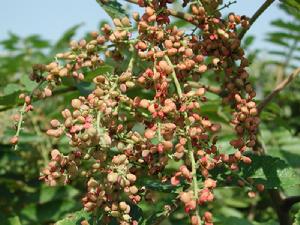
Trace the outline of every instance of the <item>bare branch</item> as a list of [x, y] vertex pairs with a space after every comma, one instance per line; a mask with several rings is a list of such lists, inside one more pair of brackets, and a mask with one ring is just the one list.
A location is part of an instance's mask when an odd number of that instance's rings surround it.
[[295, 79], [300, 72], [300, 66], [299, 68], [295, 69], [288, 77], [275, 87], [275, 88], [268, 96], [264, 98], [260, 104], [259, 103], [258, 108], [259, 114], [266, 106], [274, 97], [278, 95], [280, 91], [284, 89], [287, 85]]
[[276, 1], [274, 0], [266, 0], [261, 6], [255, 13], [251, 18], [249, 22], [250, 24], [248, 28], [247, 29], [243, 29], [239, 34], [239, 39], [241, 40], [244, 36], [246, 33], [251, 27], [261, 14], [274, 2]]

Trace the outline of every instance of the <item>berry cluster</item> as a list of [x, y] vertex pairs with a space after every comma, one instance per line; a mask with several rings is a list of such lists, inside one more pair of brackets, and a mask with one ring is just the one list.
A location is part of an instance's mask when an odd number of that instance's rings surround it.
[[[40, 67], [39, 71], [48, 85], [35, 96], [41, 97], [50, 96], [54, 87], [60, 84], [64, 78], [71, 78], [79, 81], [85, 79], [85, 72], [97, 70], [106, 60], [116, 66], [114, 74], [100, 74], [92, 79], [96, 88], [87, 96], [81, 96], [70, 103], [72, 108], [61, 111], [64, 121], [52, 120], [47, 134], [56, 138], [67, 135], [72, 151], [65, 156], [57, 149], [51, 151], [51, 160], [47, 168], [42, 171], [41, 179], [50, 185], [66, 184], [80, 176], [86, 178], [87, 192], [82, 199], [85, 211], [95, 211], [100, 208], [106, 213], [106, 222], [115, 217], [121, 224], [137, 224], [130, 213], [130, 204], [137, 204], [145, 198], [147, 189], [140, 178], [145, 175], [149, 175], [154, 179], [158, 179], [163, 183], [169, 182], [173, 185], [182, 189], [178, 197], [182, 203], [193, 225], [205, 224], [209, 225], [213, 224], [212, 214], [206, 211], [201, 217], [199, 207], [204, 208], [206, 204], [214, 200], [213, 190], [217, 187], [217, 182], [211, 173], [215, 168], [223, 166], [231, 171], [238, 171], [240, 163], [251, 164], [251, 159], [244, 155], [245, 151], [252, 148], [256, 142], [256, 132], [259, 122], [256, 105], [253, 100], [255, 93], [248, 79], [249, 75], [246, 69], [249, 63], [245, 56], [237, 34], [238, 25], [246, 28], [249, 24], [247, 18], [232, 14], [223, 20], [217, 8], [221, 2], [216, 0], [202, 5], [191, 4], [191, 14], [185, 18], [199, 29], [200, 34], [189, 33], [170, 25], [168, 6], [172, 1], [138, 1], [139, 5], [146, 8], [144, 15], [132, 14], [137, 24], [137, 33], [128, 18], [114, 19], [115, 29], [108, 25], [103, 26], [101, 33], [93, 32], [90, 40], [71, 41], [71, 51], [57, 55], [58, 61]], [[197, 82], [210, 73], [221, 86], [223, 103], [231, 106], [232, 114], [231, 123], [236, 133], [237, 138], [229, 142], [236, 151], [234, 154], [226, 154], [220, 151], [217, 143], [221, 125], [201, 114], [201, 107], [210, 101], [206, 94], [209, 88], [203, 87], [194, 88], [190, 81]], [[170, 177], [165, 171], [166, 166], [176, 160], [182, 165]], [[132, 89], [139, 89], [141, 96], [133, 95]], [[184, 5], [190, 5], [189, 1], [184, 1]], [[142, 93], [148, 93], [145, 98]], [[100, 55], [106, 57], [101, 60]]]

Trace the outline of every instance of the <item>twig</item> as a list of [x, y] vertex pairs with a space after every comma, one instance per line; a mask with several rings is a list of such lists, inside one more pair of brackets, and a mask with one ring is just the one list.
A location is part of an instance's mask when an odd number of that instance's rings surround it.
[[295, 69], [288, 77], [275, 87], [275, 88], [268, 96], [264, 98], [260, 104], [258, 106], [258, 112], [260, 113], [273, 98], [278, 95], [278, 93], [286, 87], [289, 83], [295, 79], [300, 72], [300, 67], [296, 69]]
[[[62, 94], [67, 93], [72, 91], [76, 91], [78, 89], [75, 87], [67, 87], [69, 88], [65, 88], [52, 92], [54, 93], [50, 96], [46, 98], [49, 98], [54, 97], [60, 94]], [[16, 107], [16, 106], [17, 105], [12, 105], [8, 106], [0, 108], [0, 112], [6, 111]], [[24, 106], [23, 105], [23, 103], [19, 103], [17, 106]], [[41, 100], [39, 99], [35, 100], [37, 101], [32, 101], [35, 102]]]
[[251, 18], [249, 22], [249, 27], [245, 29], [242, 29], [242, 30], [239, 34], [238, 36], [240, 40], [243, 38], [246, 33], [250, 28], [253, 24], [264, 11], [274, 2], [276, 1], [274, 0], [266, 0], [255, 13]]
[[281, 194], [279, 190], [273, 189], [268, 191], [274, 204], [273, 205], [273, 206], [276, 211], [280, 225], [292, 225], [292, 223], [289, 213], [290, 208], [287, 208], [283, 207], [285, 200], [283, 196]]
[[[28, 103], [27, 105], [26, 100], [23, 104], [23, 105], [20, 111], [20, 116], [18, 121], [16, 134], [13, 136], [18, 139], [19, 138], [22, 127], [23, 119]], [[32, 98], [34, 91], [38, 89], [43, 83], [45, 81], [41, 81], [32, 91], [29, 96], [31, 98]], [[17, 142], [14, 146], [14, 147], [15, 152], [18, 148], [18, 144]]]
[[231, 1], [226, 4], [217, 10], [218, 11], [220, 11], [226, 8], [227, 8], [231, 7], [229, 6], [238, 2], [236, 0], [234, 1], [231, 2]]

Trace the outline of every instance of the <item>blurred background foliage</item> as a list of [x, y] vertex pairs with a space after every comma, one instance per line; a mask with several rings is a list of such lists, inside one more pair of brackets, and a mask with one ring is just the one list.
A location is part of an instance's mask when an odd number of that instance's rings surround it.
[[[60, 39], [53, 43], [37, 35], [22, 37], [10, 32], [8, 39], [0, 41], [0, 114], [2, 119], [0, 123], [0, 220], [3, 225], [28, 225], [51, 224], [59, 220], [59, 225], [75, 224], [84, 218], [91, 219], [90, 215], [81, 210], [81, 195], [85, 189], [80, 180], [75, 181], [74, 185], [61, 187], [47, 187], [38, 180], [40, 170], [48, 161], [49, 153], [52, 148], [57, 147], [63, 151], [68, 152], [67, 139], [55, 140], [48, 138], [45, 134], [50, 120], [56, 117], [60, 118], [60, 111], [67, 107], [71, 99], [81, 95], [86, 95], [91, 89], [90, 83], [86, 81], [80, 83], [64, 82], [62, 86], [54, 92], [53, 96], [43, 101], [34, 101], [34, 111], [26, 114], [24, 128], [21, 133], [19, 150], [14, 152], [8, 142], [15, 132], [12, 126], [11, 116], [17, 112], [20, 104], [18, 97], [21, 92], [30, 92], [38, 85], [29, 79], [33, 64], [48, 63], [53, 60], [55, 54], [67, 50], [69, 41], [73, 38], [81, 23], [67, 30]], [[296, 79], [273, 100], [261, 114], [261, 124], [259, 137], [268, 156], [257, 157], [250, 168], [242, 168], [237, 177], [249, 175], [254, 178], [254, 182], [264, 183], [267, 189], [279, 188], [283, 190], [287, 196], [300, 195], [300, 79]], [[300, 66], [300, 20], [299, 3], [295, 0], [289, 0], [279, 6], [293, 21], [292, 23], [279, 18], [273, 21], [270, 25], [275, 27], [276, 31], [268, 34], [265, 40], [272, 43], [273, 49], [268, 52], [262, 52], [258, 49], [250, 48], [256, 37], [249, 36], [244, 39], [243, 44], [251, 63], [250, 70], [258, 95], [258, 101], [272, 91], [274, 87], [287, 77], [292, 70]], [[246, 189], [234, 187], [224, 183], [223, 187], [217, 188], [215, 194], [217, 200], [209, 207], [215, 215], [215, 224], [220, 225], [274, 225], [278, 224], [272, 201], [266, 191], [252, 200], [248, 198]], [[145, 178], [145, 185], [153, 191], [153, 196], [157, 201], [153, 210], [153, 203], [146, 202], [140, 205], [144, 212], [143, 216], [138, 206], [134, 210], [137, 216], [145, 219], [143, 224], [151, 224], [161, 215], [165, 213], [164, 205], [173, 203], [176, 191], [170, 187]], [[210, 101], [202, 110], [204, 114], [223, 124], [224, 130], [219, 143], [223, 151], [233, 151], [227, 143], [232, 133], [226, 129], [230, 116], [227, 108], [221, 105], [218, 97], [207, 94]], [[185, 224], [186, 218], [182, 209], [179, 209], [161, 224]], [[295, 218], [295, 224], [300, 224], [299, 204], [292, 208], [292, 214]], [[174, 20], [175, 25], [185, 30], [189, 26], [185, 22]], [[215, 81], [211, 80], [209, 76], [200, 81], [212, 85], [216, 85]], [[107, 64], [101, 68], [102, 72], [114, 70], [111, 66]], [[90, 78], [100, 71], [89, 73]], [[177, 165], [171, 165], [170, 170], [174, 169]], [[218, 177], [220, 183], [225, 181]]]

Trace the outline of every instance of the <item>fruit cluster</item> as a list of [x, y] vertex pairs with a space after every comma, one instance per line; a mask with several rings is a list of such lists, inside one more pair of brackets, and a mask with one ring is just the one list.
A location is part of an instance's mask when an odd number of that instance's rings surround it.
[[[237, 32], [238, 25], [246, 28], [249, 24], [247, 17], [230, 14], [227, 19], [222, 18], [218, 8], [220, 1], [200, 5], [184, 1], [191, 9], [191, 13], [185, 18], [199, 30], [199, 34], [187, 32], [171, 25], [167, 5], [173, 1], [138, 1], [139, 5], [145, 8], [144, 15], [132, 14], [137, 26], [136, 31], [128, 18], [117, 18], [113, 20], [115, 28], [105, 24], [100, 33], [92, 32], [90, 40], [71, 41], [71, 51], [57, 55], [58, 61], [40, 67], [39, 71], [48, 85], [35, 96], [41, 97], [50, 96], [54, 87], [60, 84], [64, 78], [71, 78], [79, 81], [85, 79], [85, 73], [96, 70], [106, 61], [116, 66], [114, 73], [100, 74], [92, 79], [96, 88], [87, 96], [81, 96], [71, 101], [71, 109], [62, 110], [64, 121], [52, 120], [47, 134], [56, 138], [67, 135], [71, 150], [66, 156], [56, 149], [51, 151], [51, 160], [47, 168], [42, 171], [41, 179], [50, 185], [66, 184], [80, 176], [86, 178], [87, 192], [82, 199], [85, 211], [103, 210], [107, 221], [114, 217], [121, 224], [137, 224], [130, 211], [131, 204], [137, 204], [146, 197], [147, 188], [143, 183], [143, 176], [147, 175], [164, 183], [169, 183], [181, 189], [178, 199], [183, 203], [186, 213], [190, 216], [191, 224], [196, 225], [202, 224], [209, 225], [213, 224], [212, 214], [206, 211], [201, 217], [199, 207], [204, 208], [206, 204], [214, 200], [213, 190], [217, 187], [217, 182], [211, 172], [216, 168], [222, 166], [230, 171], [238, 171], [240, 163], [251, 164], [251, 159], [243, 154], [256, 144], [256, 132], [259, 122], [256, 105], [253, 99], [256, 94], [248, 80], [249, 75], [246, 69], [249, 63], [240, 44]], [[204, 86], [195, 88], [190, 82], [199, 82], [209, 74], [220, 84], [222, 102], [230, 106], [232, 111], [232, 123], [237, 137], [229, 142], [235, 150], [235, 154], [227, 154], [221, 151], [217, 143], [221, 125], [202, 115], [201, 109], [210, 99], [205, 95], [210, 89]], [[171, 176], [165, 171], [166, 166], [176, 161], [182, 165]], [[133, 94], [135, 89], [141, 94]]]

